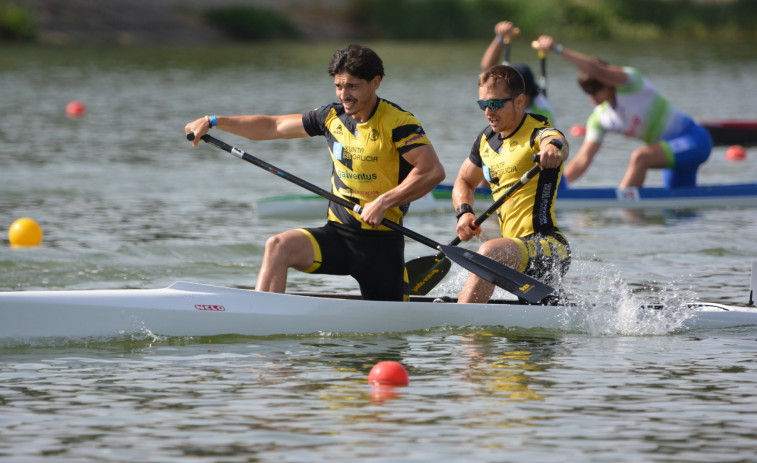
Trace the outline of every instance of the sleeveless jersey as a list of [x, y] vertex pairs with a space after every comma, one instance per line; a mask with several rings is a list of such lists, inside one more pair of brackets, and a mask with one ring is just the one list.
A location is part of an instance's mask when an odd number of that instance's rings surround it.
[[[534, 164], [532, 156], [540, 151], [541, 138], [561, 133], [551, 125], [545, 117], [527, 113], [518, 129], [507, 138], [503, 138], [489, 126], [481, 132], [474, 142], [469, 158], [472, 163], [482, 168], [485, 178], [489, 182], [494, 200], [499, 199], [507, 189], [520, 179]], [[558, 168], [543, 170], [527, 183], [515, 192], [510, 197], [497, 212], [502, 236], [509, 238], [518, 238], [541, 232], [556, 230], [555, 201], [563, 164]]]
[[[413, 167], [402, 156], [413, 148], [431, 144], [418, 120], [411, 114], [393, 103], [380, 98], [373, 113], [366, 122], [360, 123], [345, 113], [341, 103], [333, 103], [303, 114], [303, 126], [310, 136], [324, 135], [332, 158], [332, 192], [338, 196], [362, 206], [400, 184]], [[328, 220], [344, 224], [356, 229], [374, 229], [360, 220], [360, 215], [337, 204], [329, 203]], [[400, 223], [407, 206], [390, 208], [384, 216], [390, 221]], [[379, 230], [390, 230], [382, 226]]]
[[607, 130], [616, 132], [643, 140], [647, 145], [676, 135], [690, 125], [691, 120], [689, 116], [673, 107], [671, 103], [659, 94], [655, 87], [634, 68], [624, 67], [624, 71], [628, 76], [628, 81], [624, 84], [616, 87], [615, 102], [614, 108], [608, 100], [595, 107], [586, 124], [586, 140], [601, 142]]

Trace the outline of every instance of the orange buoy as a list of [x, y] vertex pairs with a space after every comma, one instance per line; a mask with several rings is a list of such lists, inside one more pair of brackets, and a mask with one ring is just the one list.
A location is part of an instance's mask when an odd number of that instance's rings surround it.
[[406, 386], [409, 382], [409, 376], [403, 365], [398, 362], [392, 361], [381, 361], [374, 365], [371, 370], [368, 377], [368, 383], [373, 384], [399, 386]]
[[731, 161], [740, 161], [746, 159], [746, 150], [742, 146], [738, 145], [732, 145], [726, 150], [725, 155], [726, 160]]
[[66, 116], [71, 119], [79, 118], [84, 116], [86, 112], [86, 108], [84, 104], [79, 101], [75, 100], [68, 103], [65, 110]]
[[11, 247], [27, 247], [38, 246], [41, 244], [43, 237], [42, 229], [36, 221], [27, 217], [23, 217], [14, 221], [10, 228], [8, 234]]
[[575, 137], [581, 137], [585, 136], [586, 132], [586, 129], [584, 125], [580, 124], [574, 124], [570, 129], [570, 135], [574, 136]]

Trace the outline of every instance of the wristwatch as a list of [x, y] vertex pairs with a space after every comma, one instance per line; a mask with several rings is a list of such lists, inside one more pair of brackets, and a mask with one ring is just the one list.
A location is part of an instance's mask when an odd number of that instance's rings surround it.
[[547, 143], [550, 144], [551, 144], [555, 146], [562, 152], [564, 147], [564, 145], [560, 140], [553, 138]]
[[456, 210], [456, 219], [459, 219], [463, 215], [467, 213], [475, 214], [471, 205], [466, 203], [462, 203]]

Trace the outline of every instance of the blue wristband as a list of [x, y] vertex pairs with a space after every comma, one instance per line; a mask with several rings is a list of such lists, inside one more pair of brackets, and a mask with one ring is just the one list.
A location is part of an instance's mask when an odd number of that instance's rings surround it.
[[500, 35], [497, 35], [496, 37], [499, 42], [503, 44], [504, 44], [504, 37]]
[[212, 128], [217, 126], [217, 120], [215, 115], [211, 115], [210, 118], [210, 127]]
[[558, 43], [555, 47], [554, 49], [554, 53], [559, 55], [560, 54], [562, 53], [563, 49], [563, 45]]

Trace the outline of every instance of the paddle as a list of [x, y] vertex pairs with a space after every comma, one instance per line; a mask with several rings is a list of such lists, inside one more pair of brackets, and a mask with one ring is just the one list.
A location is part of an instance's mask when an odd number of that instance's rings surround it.
[[[402, 226], [388, 220], [384, 219], [381, 224], [427, 246], [438, 250], [449, 259], [485, 280], [490, 282], [530, 302], [535, 303], [539, 302], [555, 290], [537, 280], [522, 274], [511, 268], [482, 255], [463, 249], [452, 246], [443, 245]], [[206, 134], [202, 140], [232, 154], [269, 172], [306, 189], [357, 213], [363, 211], [360, 206], [280, 169], [235, 147]], [[187, 140], [194, 140], [194, 133], [188, 133]]]
[[[451, 263], [442, 252], [434, 256], [425, 256], [411, 260], [406, 264], [410, 285], [410, 295], [425, 295], [443, 279], [451, 268]], [[477, 228], [484, 221], [498, 210], [513, 193], [525, 184], [541, 170], [538, 165], [531, 168], [496, 201], [473, 221], [471, 228]], [[447, 246], [455, 246], [461, 242], [460, 237], [456, 237]], [[530, 280], [521, 280], [524, 284], [531, 283], [532, 278], [517, 272], [521, 276], [526, 277]], [[534, 162], [539, 162], [539, 154], [533, 157]]]
[[539, 83], [540, 91], [546, 98], [547, 94], [547, 90], [546, 85], [547, 81], [546, 62], [546, 51], [538, 49], [539, 45], [538, 39], [531, 42], [531, 47], [537, 50], [540, 62], [541, 72]]
[[[511, 46], [511, 38], [510, 37], [506, 38], [502, 38], [505, 46], [504, 63], [508, 65], [510, 64]], [[515, 38], [520, 32], [519, 28], [515, 27], [512, 31], [512, 38]]]
[[546, 97], [547, 95], [547, 90], [546, 85], [547, 81], [546, 64], [546, 53], [542, 50], [538, 50], [539, 61], [540, 59], [541, 75], [539, 81], [540, 92]]

